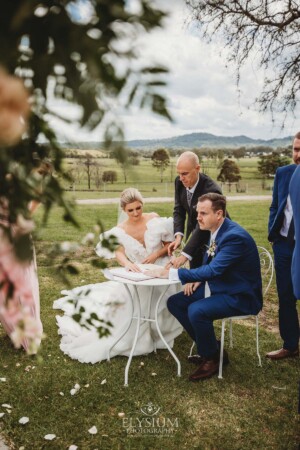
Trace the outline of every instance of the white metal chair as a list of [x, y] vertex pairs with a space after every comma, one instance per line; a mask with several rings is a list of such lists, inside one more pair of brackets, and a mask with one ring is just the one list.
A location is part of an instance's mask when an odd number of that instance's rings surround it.
[[[258, 319], [258, 315], [248, 315], [244, 316], [235, 316], [222, 319], [221, 338], [220, 352], [219, 371], [218, 378], [222, 379], [223, 359], [224, 344], [225, 332], [225, 326], [227, 321], [229, 321], [230, 327], [229, 333], [230, 339], [230, 348], [234, 347], [233, 346], [232, 327], [232, 320], [240, 320], [252, 318], [255, 318], [256, 324], [256, 349], [259, 362], [259, 366], [262, 366], [261, 361], [261, 357], [259, 351], [259, 336]], [[270, 287], [273, 278], [274, 270], [274, 266], [272, 257], [269, 251], [263, 247], [258, 246], [261, 268], [263, 283], [263, 296], [265, 297]], [[194, 345], [194, 342], [190, 350], [190, 355], [191, 357]]]

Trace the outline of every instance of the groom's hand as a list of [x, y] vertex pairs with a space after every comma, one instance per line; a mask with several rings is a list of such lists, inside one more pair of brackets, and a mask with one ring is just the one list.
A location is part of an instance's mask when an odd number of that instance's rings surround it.
[[188, 296], [192, 295], [199, 286], [200, 286], [201, 282], [194, 282], [192, 283], [188, 283], [184, 285], [184, 294]]
[[156, 269], [146, 270], [144, 273], [149, 276], [151, 276], [157, 278], [163, 278], [168, 279], [169, 277], [169, 270], [164, 268], [160, 268]]

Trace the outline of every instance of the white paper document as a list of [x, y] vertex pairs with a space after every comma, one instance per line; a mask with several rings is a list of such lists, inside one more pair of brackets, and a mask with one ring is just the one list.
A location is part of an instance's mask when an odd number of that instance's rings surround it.
[[143, 272], [135, 272], [129, 271], [123, 267], [118, 267], [107, 269], [104, 270], [104, 275], [109, 279], [114, 279], [114, 277], [118, 277], [127, 279], [133, 281], [142, 281], [152, 279], [156, 277], [146, 275], [143, 271], [152, 269], [155, 268], [156, 270], [159, 266], [152, 264], [138, 264], [138, 266], [142, 271]]

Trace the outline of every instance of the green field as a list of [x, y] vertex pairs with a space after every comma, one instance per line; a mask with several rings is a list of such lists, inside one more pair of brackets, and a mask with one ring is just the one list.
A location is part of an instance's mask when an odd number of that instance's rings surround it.
[[[91, 167], [91, 190], [88, 189], [87, 176], [85, 169], [79, 163], [78, 159], [67, 158], [65, 161], [65, 167], [73, 176], [76, 182], [72, 186], [68, 183], [63, 184], [65, 188], [71, 191], [68, 196], [76, 196], [76, 198], [107, 198], [118, 197], [121, 191], [127, 187], [133, 185], [138, 188], [145, 197], [166, 197], [173, 196], [174, 188], [174, 180], [176, 176], [176, 158], [171, 158], [170, 166], [164, 171], [163, 180], [161, 184], [159, 171], [153, 167], [151, 159], [140, 157], [140, 165], [131, 167], [126, 170], [126, 182], [125, 184], [122, 168], [118, 165], [114, 159], [104, 158], [94, 158], [99, 165], [97, 170], [100, 175], [105, 171], [112, 170], [117, 172], [117, 181], [113, 183], [102, 183], [97, 187], [96, 181], [95, 168]], [[234, 184], [229, 190], [229, 185], [223, 185], [223, 192], [227, 195], [239, 195], [240, 193], [252, 195], [266, 194], [270, 193], [273, 185], [273, 180], [271, 179], [266, 182], [266, 188], [262, 189], [262, 180], [257, 170], [257, 166], [258, 158], [246, 158], [236, 161], [240, 168], [242, 178], [239, 187], [241, 192], [238, 193]], [[203, 172], [216, 180], [219, 173], [220, 169], [215, 161], [204, 159], [202, 165]]]
[[[7, 382], [0, 382], [0, 405], [7, 403], [12, 406], [11, 414], [7, 413], [5, 408], [0, 406], [0, 412], [5, 412], [4, 418], [0, 419], [1, 432], [9, 442], [14, 442], [16, 450], [22, 446], [27, 450], [53, 449], [58, 450], [68, 449], [70, 445], [77, 445], [79, 450], [145, 450], [213, 449], [224, 450], [252, 449], [259, 450], [296, 449], [299, 442], [297, 404], [299, 369], [299, 360], [289, 360], [274, 362], [263, 359], [263, 368], [258, 368], [255, 347], [255, 334], [253, 323], [244, 321], [234, 325], [234, 348], [229, 350], [230, 364], [224, 368], [224, 380], [219, 380], [215, 377], [200, 383], [190, 383], [187, 378], [192, 369], [186, 359], [191, 343], [185, 332], [177, 338], [174, 349], [182, 363], [182, 378], [177, 378], [174, 362], [166, 350], [160, 350], [155, 354], [133, 358], [129, 376], [129, 388], [122, 387], [126, 357], [115, 357], [110, 363], [84, 364], [71, 360], [60, 351], [55, 316], [59, 312], [52, 309], [52, 304], [65, 286], [55, 275], [54, 270], [45, 256], [45, 252], [56, 241], [81, 239], [92, 227], [99, 216], [108, 228], [116, 224], [116, 205], [110, 206], [81, 206], [77, 208], [82, 225], [80, 231], [62, 222], [60, 209], [54, 210], [47, 228], [41, 232], [36, 243], [41, 295], [42, 318], [47, 338], [43, 343], [39, 357], [27, 357], [22, 350], [14, 350], [8, 338], [0, 331], [0, 378], [5, 377]], [[128, 420], [141, 414], [141, 408], [150, 402], [160, 407], [160, 417], [177, 420], [177, 432], [171, 436], [128, 436], [120, 412]], [[229, 206], [231, 217], [247, 228], [254, 237], [258, 245], [263, 245], [270, 249], [266, 234], [269, 202], [232, 202]], [[279, 348], [281, 343], [277, 331], [277, 302], [275, 286], [273, 282], [260, 319], [260, 343], [262, 356], [268, 351]], [[89, 261], [93, 255], [92, 248], [77, 253], [72, 257], [81, 273], [73, 279], [74, 286], [104, 281], [100, 271], [91, 267]], [[172, 215], [172, 204], [147, 204], [147, 211], [156, 211], [163, 215]], [[31, 419], [27, 425], [21, 425], [17, 422], [23, 415]], [[69, 391], [79, 382], [81, 389], [72, 397]], [[56, 434], [56, 439], [50, 442], [44, 440], [44, 436], [50, 433]], [[99, 430], [95, 436], [87, 432], [94, 425]], [[228, 335], [224, 343], [228, 350]], [[218, 334], [221, 327], [217, 324]]]

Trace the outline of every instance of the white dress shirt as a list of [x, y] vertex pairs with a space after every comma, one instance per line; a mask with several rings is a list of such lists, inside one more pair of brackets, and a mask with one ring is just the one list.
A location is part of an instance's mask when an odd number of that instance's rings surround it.
[[293, 216], [293, 211], [290, 198], [290, 195], [288, 195], [286, 205], [284, 211], [284, 219], [282, 227], [280, 231], [280, 234], [285, 237], [287, 237], [289, 229]]

